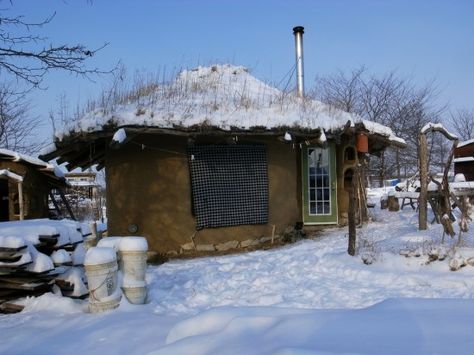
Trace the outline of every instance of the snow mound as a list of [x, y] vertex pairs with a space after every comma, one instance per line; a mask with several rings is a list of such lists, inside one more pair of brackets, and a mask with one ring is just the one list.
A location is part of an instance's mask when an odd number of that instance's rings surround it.
[[73, 299], [56, 295], [52, 293], [47, 293], [37, 297], [29, 297], [17, 303], [21, 304], [25, 306], [23, 313], [31, 313], [41, 311], [47, 311], [60, 313], [65, 314], [69, 314], [84, 313], [84, 305], [82, 301], [73, 300]]

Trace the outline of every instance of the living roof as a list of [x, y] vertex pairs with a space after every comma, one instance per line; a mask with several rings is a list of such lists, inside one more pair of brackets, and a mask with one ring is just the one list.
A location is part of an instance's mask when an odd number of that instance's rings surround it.
[[[279, 135], [289, 132], [298, 141], [339, 137], [343, 134], [353, 134], [357, 131], [366, 132], [372, 139], [375, 151], [379, 151], [390, 145], [405, 147], [403, 139], [396, 137], [389, 127], [365, 120], [358, 116], [339, 110], [315, 100], [297, 97], [291, 94], [285, 93], [253, 77], [247, 68], [225, 64], [182, 71], [171, 83], [149, 85], [120, 96], [113, 101], [104, 103], [101, 107], [90, 111], [55, 134], [55, 147], [41, 156], [47, 160], [59, 157], [59, 163], [69, 161], [68, 169], [103, 163], [106, 148], [117, 129], [124, 128], [133, 135], [144, 133], [157, 133], [189, 136], [202, 135]], [[96, 153], [92, 158], [87, 152], [91, 149], [92, 144]]]

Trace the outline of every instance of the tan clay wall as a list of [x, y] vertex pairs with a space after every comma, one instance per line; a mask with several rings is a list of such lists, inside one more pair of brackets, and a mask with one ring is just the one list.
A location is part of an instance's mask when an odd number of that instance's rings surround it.
[[[46, 184], [45, 178], [35, 170], [24, 165], [13, 162], [0, 161], [0, 169], [7, 169], [23, 177], [23, 187], [25, 219], [46, 218], [48, 217], [48, 213], [47, 198], [49, 190]], [[18, 216], [14, 216], [14, 196], [18, 191], [16, 182], [10, 180], [9, 187], [9, 204], [10, 220], [18, 219]]]
[[[285, 228], [301, 220], [301, 208], [299, 184], [298, 151], [291, 146], [278, 141], [275, 137], [252, 137], [251, 142], [265, 143], [267, 147], [269, 186], [269, 223], [265, 225], [240, 226], [223, 228], [205, 229], [196, 233], [194, 219], [191, 213], [191, 196], [189, 172], [186, 152], [187, 138], [183, 137], [155, 135], [142, 135], [117, 150], [108, 150], [106, 159], [107, 193], [107, 208], [109, 235], [130, 235], [127, 229], [129, 224], [136, 224], [138, 228], [137, 235], [143, 235], [147, 237], [150, 249], [161, 253], [172, 251], [178, 252], [183, 244], [190, 244], [194, 235], [194, 242], [202, 246], [215, 244], [236, 241], [247, 243], [249, 239], [272, 236], [272, 225], [276, 226], [275, 234], [282, 234]], [[146, 146], [143, 150], [137, 142]]]

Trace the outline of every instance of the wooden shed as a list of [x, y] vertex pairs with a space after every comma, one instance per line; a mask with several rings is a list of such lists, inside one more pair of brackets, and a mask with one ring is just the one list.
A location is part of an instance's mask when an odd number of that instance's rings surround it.
[[474, 181], [474, 139], [463, 142], [460, 142], [457, 146], [455, 150], [454, 157], [454, 168], [455, 174], [463, 173], [467, 181]]
[[66, 187], [66, 182], [60, 170], [52, 164], [47, 163], [39, 159], [5, 149], [0, 149], [0, 221], [8, 221], [25, 219], [48, 218], [49, 216], [48, 196], [51, 190]]

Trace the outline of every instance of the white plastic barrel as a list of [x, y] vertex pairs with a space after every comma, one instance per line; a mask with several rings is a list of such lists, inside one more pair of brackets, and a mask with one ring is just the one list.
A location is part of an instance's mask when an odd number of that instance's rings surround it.
[[147, 290], [145, 281], [137, 282], [139, 281], [132, 282], [125, 280], [122, 288], [123, 293], [131, 304], [144, 304], [146, 300]]
[[146, 288], [145, 278], [147, 263], [147, 253], [148, 247], [146, 239], [143, 237], [123, 237], [119, 244], [119, 248], [120, 268], [123, 274], [123, 280], [122, 289], [129, 302], [135, 304], [141, 304], [145, 303], [147, 291]]
[[89, 294], [89, 310], [94, 313], [116, 308], [120, 304], [121, 294], [118, 285], [118, 277], [117, 272], [118, 268], [116, 258], [116, 253], [113, 248], [97, 247], [92, 247], [87, 252], [85, 257], [84, 264], [88, 282]]

